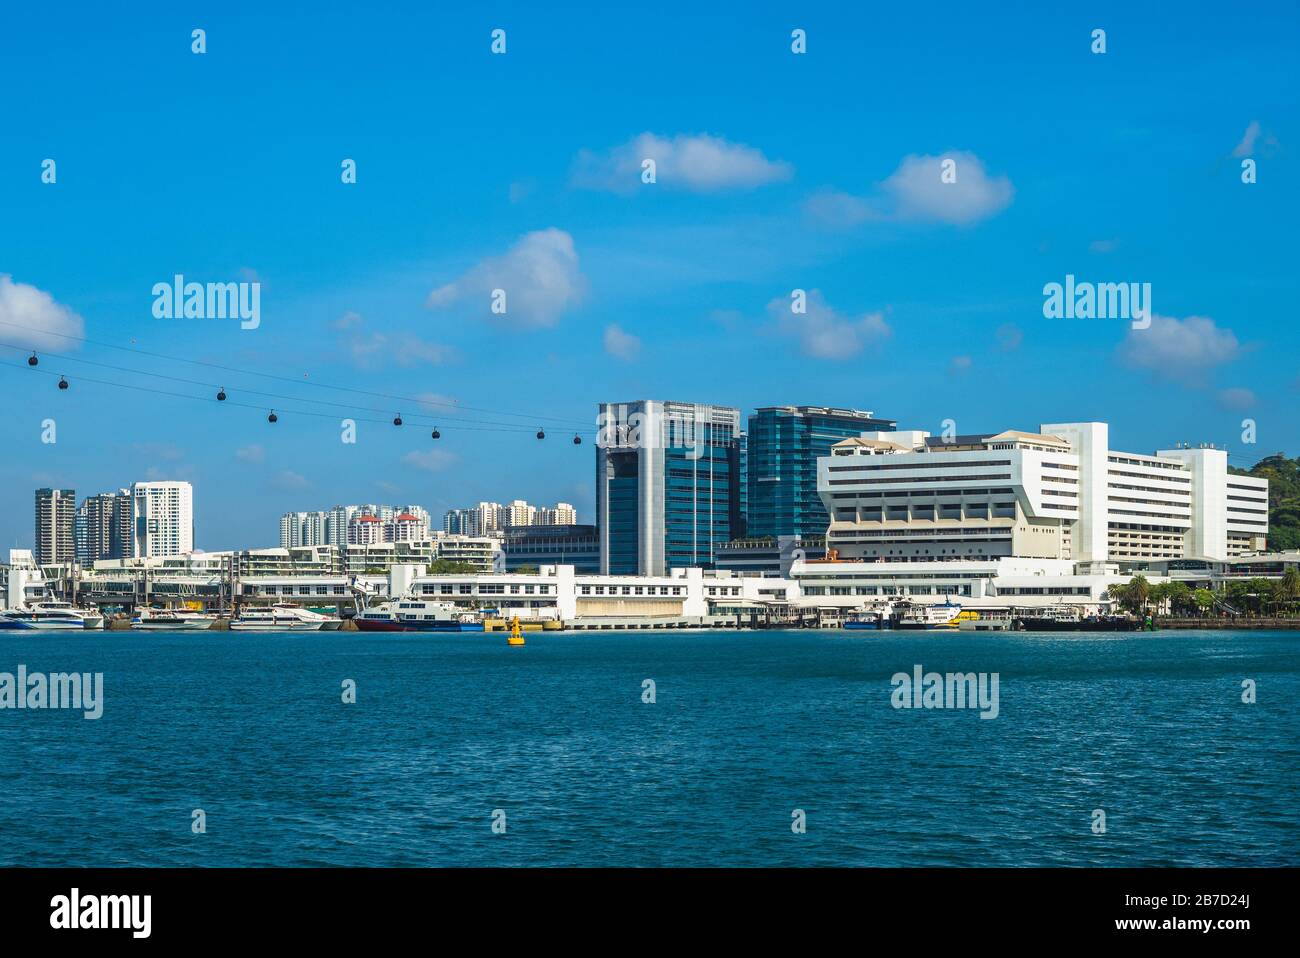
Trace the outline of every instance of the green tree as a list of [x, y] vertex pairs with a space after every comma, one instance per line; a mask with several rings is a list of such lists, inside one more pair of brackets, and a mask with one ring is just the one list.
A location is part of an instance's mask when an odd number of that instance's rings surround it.
[[1141, 613], [1145, 612], [1151, 597], [1151, 585], [1143, 575], [1135, 575], [1129, 584], [1129, 600], [1134, 611]]
[[1194, 611], [1195, 605], [1192, 599], [1192, 589], [1187, 583], [1179, 581], [1172, 581], [1164, 585], [1165, 598], [1168, 602], [1170, 614], [1179, 615]]
[[1267, 579], [1260, 577], [1253, 577], [1246, 581], [1247, 595], [1252, 601], [1256, 614], [1263, 614], [1271, 598], [1272, 590], [1271, 583]]
[[1279, 583], [1279, 594], [1281, 602], [1289, 613], [1292, 607], [1300, 597], [1300, 570], [1293, 566], [1285, 571]]

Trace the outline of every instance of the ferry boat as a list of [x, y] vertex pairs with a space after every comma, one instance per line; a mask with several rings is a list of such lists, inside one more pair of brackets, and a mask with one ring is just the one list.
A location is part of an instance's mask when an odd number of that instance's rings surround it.
[[209, 629], [219, 616], [186, 609], [166, 609], [144, 608], [131, 621], [131, 629], [151, 631], [188, 631]]
[[916, 605], [904, 611], [899, 619], [896, 628], [903, 630], [948, 630], [957, 628], [962, 606], [949, 600], [942, 604], [932, 605]]
[[884, 620], [884, 615], [879, 611], [859, 611], [848, 614], [843, 621], [843, 628], [847, 630], [880, 630], [887, 627]]
[[1059, 605], [1023, 612], [1016, 620], [1018, 628], [1024, 631], [1043, 632], [1078, 631], [1088, 632], [1107, 631], [1119, 632], [1136, 631], [1143, 625], [1139, 620], [1125, 616], [1111, 615], [1087, 615], [1080, 609], [1071, 606]]
[[233, 619], [229, 628], [233, 631], [268, 632], [293, 632], [320, 631], [327, 617], [298, 607], [287, 605], [275, 605], [268, 607], [245, 607], [237, 618]]
[[991, 632], [1012, 631], [1015, 627], [1015, 621], [1009, 611], [986, 611], [982, 612], [972, 612], [959, 618], [958, 625], [959, 631]]
[[849, 630], [881, 630], [893, 628], [893, 607], [887, 603], [882, 605], [865, 606], [846, 615], [842, 624], [843, 628]]
[[353, 619], [359, 631], [368, 632], [461, 632], [484, 631], [484, 625], [469, 614], [461, 612], [454, 604], [428, 599], [405, 597], [400, 599], [385, 600], [362, 609]]
[[62, 631], [94, 630], [103, 628], [104, 618], [101, 613], [78, 608], [67, 602], [52, 599], [33, 603], [30, 607], [7, 610], [0, 613], [0, 629], [17, 630]]

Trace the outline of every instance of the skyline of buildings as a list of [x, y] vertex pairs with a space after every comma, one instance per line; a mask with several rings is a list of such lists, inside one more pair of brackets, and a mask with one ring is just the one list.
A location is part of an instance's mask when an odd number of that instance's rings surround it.
[[[1265, 549], [1268, 517], [1267, 481], [1228, 474], [1227, 452], [1210, 447], [1165, 449], [1149, 455], [1111, 450], [1107, 423], [1044, 423], [1038, 431], [932, 436], [861, 409], [785, 405], [758, 407], [748, 418], [750, 433], [740, 430], [740, 409], [709, 404], [643, 400], [600, 404], [596, 456], [598, 521], [582, 527], [571, 503], [537, 507], [521, 499], [446, 511], [439, 531], [423, 507], [371, 503], [281, 515], [280, 547], [355, 546], [496, 538], [505, 569], [559, 561], [614, 574], [661, 575], [674, 568], [716, 568], [719, 561], [787, 570], [798, 554], [809, 557], [827, 547], [844, 560], [1050, 559], [1076, 561], [1085, 572], [1116, 560], [1232, 557]], [[131, 487], [89, 496], [75, 507], [75, 490], [39, 489], [36, 494], [36, 556], [39, 564], [187, 554], [193, 551], [193, 490], [188, 482], [135, 482]]]
[[[385, 504], [365, 504], [361, 505], [337, 505], [328, 510], [287, 512], [280, 517], [278, 538], [283, 549], [297, 546], [363, 544], [378, 542], [411, 541], [411, 537], [422, 538], [427, 537], [430, 526], [430, 514], [422, 507], [412, 504], [396, 507]], [[359, 521], [362, 516], [377, 519], [379, 524], [373, 528]]]
[[35, 492], [34, 555], [41, 565], [75, 561], [86, 564], [105, 559], [183, 555], [194, 551], [192, 484], [181, 481], [142, 481], [116, 491], [88, 496], [78, 506], [74, 489], [39, 488]]
[[577, 510], [571, 503], [559, 502], [553, 507], [531, 505], [525, 500], [514, 500], [506, 504], [483, 501], [472, 507], [450, 509], [444, 514], [443, 531], [447, 533], [476, 536], [502, 532], [510, 527], [537, 526], [560, 526], [577, 524]]

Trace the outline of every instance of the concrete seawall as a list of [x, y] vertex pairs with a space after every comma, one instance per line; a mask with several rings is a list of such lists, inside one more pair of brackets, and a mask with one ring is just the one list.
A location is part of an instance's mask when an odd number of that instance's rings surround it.
[[1220, 618], [1205, 619], [1195, 618], [1158, 618], [1156, 624], [1160, 629], [1203, 630], [1300, 630], [1300, 619], [1263, 617], [1255, 618], [1238, 617], [1226, 619]]

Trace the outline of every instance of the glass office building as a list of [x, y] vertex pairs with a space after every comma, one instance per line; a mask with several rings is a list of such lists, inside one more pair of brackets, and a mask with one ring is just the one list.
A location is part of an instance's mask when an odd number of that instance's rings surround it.
[[896, 431], [896, 421], [879, 418], [869, 411], [807, 406], [776, 406], [757, 409], [748, 419], [748, 473], [747, 536], [751, 538], [793, 536], [799, 538], [826, 535], [829, 517], [817, 490], [817, 458], [830, 455], [830, 446], [844, 439], [856, 437], [864, 432]]
[[600, 430], [597, 441], [597, 509], [602, 573], [616, 574], [662, 575], [673, 568], [713, 566], [715, 547], [744, 533], [744, 509], [741, 483], [745, 468], [739, 409], [703, 404], [643, 400], [634, 402], [602, 404], [599, 411]]

